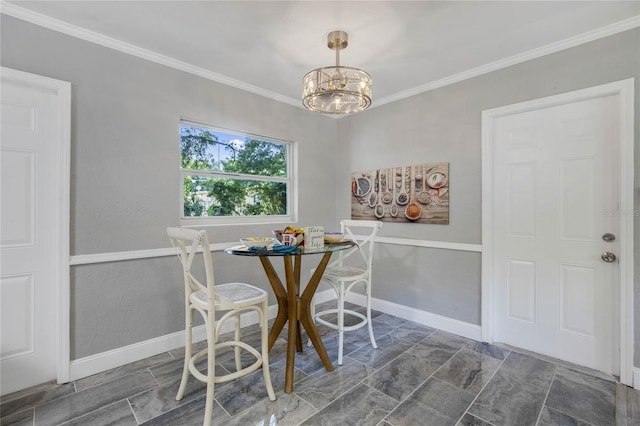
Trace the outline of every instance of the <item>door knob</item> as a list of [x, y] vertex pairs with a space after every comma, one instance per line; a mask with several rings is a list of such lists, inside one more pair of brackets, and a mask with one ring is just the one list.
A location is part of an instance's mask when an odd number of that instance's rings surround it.
[[614, 253], [608, 252], [604, 252], [601, 256], [601, 258], [604, 262], [611, 263], [615, 261], [617, 257], [616, 256]]

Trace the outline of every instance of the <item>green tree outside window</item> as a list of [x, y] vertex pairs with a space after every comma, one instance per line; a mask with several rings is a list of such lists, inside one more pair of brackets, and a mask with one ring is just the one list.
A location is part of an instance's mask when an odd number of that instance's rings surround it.
[[266, 216], [287, 214], [287, 193], [288, 179], [287, 172], [288, 148], [286, 143], [276, 142], [191, 126], [182, 124], [180, 138], [181, 168], [183, 172], [183, 217], [216, 216]]

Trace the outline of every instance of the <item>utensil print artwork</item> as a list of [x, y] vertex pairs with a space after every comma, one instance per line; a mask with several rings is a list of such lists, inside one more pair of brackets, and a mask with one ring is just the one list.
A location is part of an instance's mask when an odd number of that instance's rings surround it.
[[410, 183], [410, 200], [408, 204], [405, 209], [405, 215], [408, 220], [414, 221], [420, 218], [422, 211], [420, 207], [415, 201], [415, 185], [414, 170], [415, 172], [414, 166], [411, 166]]
[[[385, 211], [382, 199], [383, 195], [381, 196], [379, 192], [377, 198], [377, 204], [375, 208], [374, 215], [375, 213], [376, 218], [380, 219], [384, 217]], [[379, 185], [379, 189], [381, 189], [381, 185]]]
[[379, 175], [379, 171], [376, 171], [376, 177], [374, 181], [374, 186], [373, 190], [369, 196], [367, 203], [370, 208], [375, 208], [375, 207], [377, 203], [378, 195]]
[[424, 165], [421, 165], [422, 169], [421, 178], [422, 182], [421, 191], [417, 196], [417, 200], [422, 204], [426, 204], [428, 203], [430, 199], [430, 195], [428, 191], [426, 189], [426, 182], [425, 178], [428, 171], [426, 173], [424, 170]]
[[384, 186], [385, 190], [382, 197], [382, 201], [386, 204], [388, 204], [392, 201], [393, 197], [390, 191], [389, 192], [390, 180], [391, 180], [390, 173], [391, 175], [390, 169], [385, 170], [384, 179]]
[[369, 180], [365, 177], [364, 176], [357, 179], [356, 178], [357, 185], [357, 189], [358, 193], [355, 195], [362, 197], [367, 195], [371, 188], [371, 184]]
[[[449, 163], [425, 163], [401, 167], [383, 168], [376, 170], [353, 172], [351, 178], [351, 218], [358, 220], [377, 220], [402, 223], [449, 224]], [[399, 207], [403, 208], [402, 214]]]
[[400, 185], [401, 190], [397, 197], [397, 201], [396, 199], [398, 205], [403, 206], [407, 204], [409, 199], [408, 195], [405, 191], [406, 187], [406, 185], [405, 166], [401, 168], [402, 172], [401, 187]]
[[354, 196], [358, 197], [362, 197], [366, 196], [369, 192], [371, 188], [371, 183], [367, 177], [366, 173], [362, 173], [361, 176], [352, 176], [352, 192]]
[[427, 178], [428, 184], [431, 188], [437, 189], [441, 188], [446, 184], [447, 180], [447, 178], [445, 174], [441, 172], [437, 171], [436, 172], [430, 173]]
[[[392, 195], [392, 203], [390, 209], [390, 215], [395, 218], [398, 215], [399, 211], [398, 207], [396, 203], [396, 191], [395, 189], [396, 187], [393, 182], [391, 182], [392, 190], [393, 190]], [[395, 179], [395, 169], [391, 169], [393, 170], [390, 178], [388, 179]]]

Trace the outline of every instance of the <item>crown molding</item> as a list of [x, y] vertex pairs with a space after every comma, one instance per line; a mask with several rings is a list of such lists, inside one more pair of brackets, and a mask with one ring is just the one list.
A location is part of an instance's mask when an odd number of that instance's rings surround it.
[[[62, 21], [30, 10], [4, 0], [0, 0], [0, 12], [7, 15], [56, 31], [87, 41], [113, 49], [207, 79], [297, 107], [303, 108], [300, 100], [279, 94], [169, 57]], [[635, 28], [640, 27], [640, 14], [616, 23], [493, 62], [468, 70], [375, 100], [371, 105], [370, 109], [465, 80], [570, 48]]]
[[556, 42], [537, 48], [478, 67], [437, 80], [379, 99], [372, 104], [372, 108], [403, 99], [432, 90], [452, 84], [484, 74], [548, 55], [570, 48], [635, 28], [640, 27], [640, 14], [625, 20], [591, 31]]
[[281, 102], [295, 106], [302, 107], [301, 101], [237, 80], [179, 60], [106, 36], [24, 8], [12, 3], [8, 3], [3, 0], [0, 4], [0, 12], [7, 15], [80, 39], [87, 41], [163, 65], [252, 93]]

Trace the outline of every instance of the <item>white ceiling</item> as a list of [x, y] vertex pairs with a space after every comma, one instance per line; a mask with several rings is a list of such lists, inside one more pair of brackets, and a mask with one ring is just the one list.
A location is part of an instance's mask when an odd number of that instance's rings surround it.
[[313, 69], [334, 64], [335, 53], [326, 47], [326, 36], [332, 30], [343, 30], [349, 32], [349, 47], [341, 53], [341, 65], [361, 68], [373, 76], [374, 106], [488, 70], [497, 68], [640, 25], [640, 0], [630, 1], [319, 1], [12, 1], [2, 3], [3, 12], [111, 46], [195, 72], [210, 78], [300, 106], [302, 75]]

